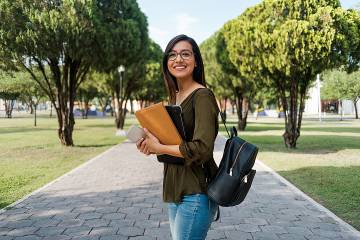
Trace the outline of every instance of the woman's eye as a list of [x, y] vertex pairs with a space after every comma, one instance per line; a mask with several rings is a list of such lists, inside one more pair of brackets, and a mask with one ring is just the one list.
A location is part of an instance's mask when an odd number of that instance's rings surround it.
[[190, 52], [182, 52], [182, 56], [186, 58], [189, 58], [191, 56]]
[[176, 58], [176, 53], [169, 53], [168, 58], [172, 59]]

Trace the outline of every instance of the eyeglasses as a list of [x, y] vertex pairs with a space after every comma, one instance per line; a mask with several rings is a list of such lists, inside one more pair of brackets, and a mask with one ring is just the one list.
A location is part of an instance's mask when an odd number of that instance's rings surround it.
[[177, 58], [179, 54], [183, 60], [188, 60], [192, 57], [193, 53], [192, 51], [188, 50], [183, 50], [179, 53], [178, 53], [174, 51], [169, 52], [168, 55], [168, 60], [173, 61], [175, 61]]

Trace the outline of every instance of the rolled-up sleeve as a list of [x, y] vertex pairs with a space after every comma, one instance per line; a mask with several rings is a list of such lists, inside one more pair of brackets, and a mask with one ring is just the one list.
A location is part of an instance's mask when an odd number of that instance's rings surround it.
[[179, 145], [179, 149], [185, 159], [185, 165], [197, 164], [200, 165], [213, 158], [213, 154], [214, 144], [218, 129], [218, 108], [214, 96], [208, 91], [200, 91], [196, 95], [194, 99], [195, 116], [195, 121], [194, 132], [192, 140], [188, 142], [184, 141]]

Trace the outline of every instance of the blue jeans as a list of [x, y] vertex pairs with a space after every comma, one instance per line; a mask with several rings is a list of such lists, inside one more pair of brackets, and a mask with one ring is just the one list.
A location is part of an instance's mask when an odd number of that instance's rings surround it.
[[204, 240], [216, 213], [217, 209], [217, 204], [210, 200], [207, 195], [203, 194], [184, 195], [180, 203], [169, 203], [168, 208], [170, 227], [171, 233], [173, 240]]

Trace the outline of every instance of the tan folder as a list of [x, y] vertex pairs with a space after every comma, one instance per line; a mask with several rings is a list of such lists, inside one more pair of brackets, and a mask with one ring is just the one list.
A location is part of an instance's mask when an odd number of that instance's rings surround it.
[[170, 117], [163, 103], [158, 103], [135, 112], [135, 115], [142, 127], [148, 129], [154, 136], [158, 138], [161, 143], [167, 145], [178, 145], [181, 143], [182, 139]]

